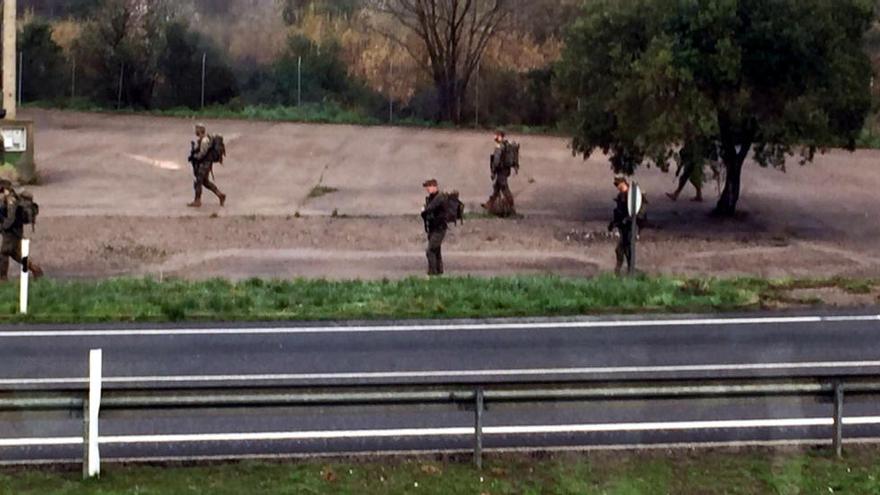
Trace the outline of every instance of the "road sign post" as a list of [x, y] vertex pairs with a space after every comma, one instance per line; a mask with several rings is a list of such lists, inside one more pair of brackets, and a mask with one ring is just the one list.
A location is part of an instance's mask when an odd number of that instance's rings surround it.
[[638, 237], [638, 215], [642, 206], [643, 196], [639, 185], [634, 181], [630, 189], [628, 199], [628, 211], [631, 222], [630, 237], [631, 235], [629, 246], [630, 254], [629, 276], [636, 274], [636, 244]]

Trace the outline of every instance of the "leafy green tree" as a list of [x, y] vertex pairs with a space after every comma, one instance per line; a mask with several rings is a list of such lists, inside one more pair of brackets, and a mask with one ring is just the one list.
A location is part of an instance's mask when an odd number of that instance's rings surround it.
[[785, 167], [787, 157], [800, 153], [802, 164], [812, 160], [817, 150], [837, 146], [853, 149], [871, 104], [870, 85], [872, 70], [862, 45], [874, 15], [874, 0], [593, 0], [570, 31], [559, 71], [562, 91], [572, 112], [568, 125], [573, 135], [573, 151], [587, 157], [599, 149], [610, 155], [614, 170], [631, 174], [637, 167], [654, 164], [665, 168], [685, 143], [706, 143], [704, 158], [720, 157], [726, 173], [726, 184], [715, 211], [723, 215], [734, 215], [739, 198], [743, 164], [751, 154], [761, 166]]
[[69, 78], [66, 73], [66, 61], [61, 47], [52, 40], [52, 26], [45, 21], [35, 20], [24, 26], [18, 38], [18, 49], [23, 58], [22, 77], [24, 83], [22, 87], [22, 97], [24, 101], [49, 100], [62, 96]]

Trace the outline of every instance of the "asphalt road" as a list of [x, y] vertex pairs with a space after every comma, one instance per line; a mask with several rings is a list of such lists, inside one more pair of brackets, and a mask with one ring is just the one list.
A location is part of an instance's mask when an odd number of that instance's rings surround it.
[[[391, 323], [351, 325], [212, 325], [182, 328], [166, 327], [0, 328], [0, 391], [11, 397], [27, 389], [84, 387], [89, 349], [103, 348], [105, 385], [108, 389], [169, 388], [258, 385], [309, 386], [340, 384], [502, 384], [510, 382], [552, 383], [569, 380], [662, 380], [683, 378], [837, 376], [880, 374], [880, 349], [875, 344], [880, 327], [880, 314], [755, 315], [522, 321]], [[166, 458], [364, 452], [459, 450], [470, 447], [474, 413], [454, 406], [422, 406], [137, 411], [106, 411], [101, 420], [102, 452], [105, 458]], [[816, 399], [794, 398], [764, 398], [493, 405], [485, 414], [486, 447], [565, 447], [749, 442], [808, 441], [830, 438], [832, 404]], [[77, 414], [43, 413], [0, 413], [0, 461], [62, 460], [79, 458], [82, 426]], [[844, 425], [847, 438], [880, 438], [880, 402], [874, 397], [858, 397], [846, 403]]]

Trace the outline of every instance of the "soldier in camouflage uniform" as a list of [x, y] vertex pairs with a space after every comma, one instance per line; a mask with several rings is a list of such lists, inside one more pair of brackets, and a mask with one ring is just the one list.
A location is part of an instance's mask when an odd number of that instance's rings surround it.
[[496, 130], [494, 138], [496, 145], [495, 149], [491, 157], [490, 166], [491, 178], [493, 182], [493, 193], [487, 202], [481, 205], [485, 209], [491, 213], [498, 216], [505, 216], [515, 215], [515, 210], [514, 197], [509, 186], [509, 178], [512, 171], [519, 171], [512, 168], [505, 154], [509, 152], [508, 148], [510, 144], [506, 137], [506, 133], [502, 130]]
[[434, 178], [424, 182], [423, 186], [428, 194], [421, 215], [424, 221], [426, 231], [428, 238], [428, 245], [426, 251], [428, 263], [428, 276], [438, 276], [444, 273], [442, 254], [442, 244], [448, 230], [448, 222], [444, 213], [445, 205], [445, 195], [439, 191], [439, 184]]
[[678, 188], [673, 193], [667, 193], [667, 197], [673, 201], [677, 201], [679, 197], [689, 182], [692, 184], [696, 192], [693, 202], [703, 202], [702, 190], [704, 179], [704, 165], [705, 159], [702, 154], [702, 150], [697, 143], [689, 142], [684, 145], [680, 151], [680, 158], [676, 173], [679, 178]]
[[[18, 205], [18, 198], [13, 189], [11, 182], [0, 179], [0, 217], [2, 221], [0, 225], [0, 232], [2, 232], [2, 245], [0, 245], [0, 282], [8, 281], [10, 258], [22, 265], [23, 261], [21, 254], [21, 245], [24, 238], [24, 223], [23, 216]], [[28, 269], [33, 275], [35, 279], [43, 276], [43, 270], [28, 258]]]
[[211, 180], [213, 169], [213, 162], [210, 154], [212, 143], [211, 137], [207, 135], [206, 128], [203, 124], [196, 124], [195, 129], [197, 141], [193, 143], [193, 149], [191, 159], [195, 179], [194, 184], [195, 197], [193, 202], [188, 204], [189, 207], [198, 208], [202, 206], [201, 199], [203, 188], [210, 190], [219, 198], [221, 207], [225, 206], [226, 196]]

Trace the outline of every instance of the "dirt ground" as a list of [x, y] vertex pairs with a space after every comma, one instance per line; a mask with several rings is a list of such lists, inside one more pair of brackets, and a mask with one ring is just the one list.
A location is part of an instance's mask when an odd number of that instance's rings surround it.
[[[258, 122], [208, 121], [209, 130], [225, 135], [230, 153], [227, 165], [216, 169], [216, 181], [231, 197], [224, 209], [206, 192], [207, 206], [197, 212], [184, 206], [191, 198], [191, 172], [186, 160], [193, 124], [192, 120], [30, 110], [25, 115], [36, 120], [37, 161], [42, 183], [31, 188], [41, 205], [41, 217], [34, 236], [33, 254], [54, 278], [96, 278], [124, 275], [245, 278], [256, 277], [397, 278], [424, 273], [424, 236], [418, 214], [424, 196], [420, 183], [435, 176], [445, 188], [459, 190], [472, 212], [490, 191], [487, 162], [493, 145], [489, 133], [401, 128], [306, 125]], [[643, 233], [639, 254], [640, 267], [649, 273], [813, 277], [843, 276], [880, 277], [878, 198], [880, 152], [832, 152], [801, 168], [794, 159], [785, 173], [748, 164], [743, 184], [742, 219], [719, 221], [707, 215], [718, 194], [714, 184], [706, 188], [707, 203], [671, 202], [662, 194], [674, 187], [674, 176], [655, 170], [641, 171], [638, 179], [648, 194], [652, 228]], [[444, 249], [449, 273], [479, 275], [530, 273], [593, 275], [613, 268], [613, 239], [605, 232], [614, 194], [608, 162], [599, 155], [587, 161], [572, 157], [563, 138], [513, 135], [523, 146], [523, 172], [511, 181], [523, 219], [501, 220], [476, 217], [453, 229]], [[309, 197], [316, 186], [332, 188], [337, 192]]]

